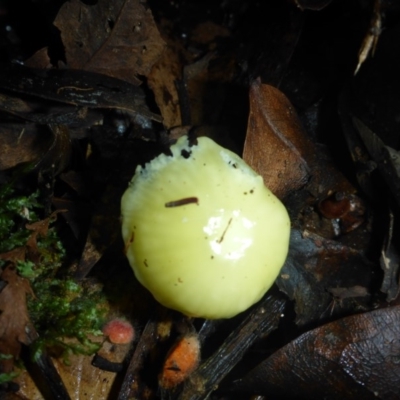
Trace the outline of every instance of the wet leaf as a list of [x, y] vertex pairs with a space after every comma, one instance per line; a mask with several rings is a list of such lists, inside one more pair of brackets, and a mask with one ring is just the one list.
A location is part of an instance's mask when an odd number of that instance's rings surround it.
[[251, 371], [242, 379], [236, 382], [235, 390], [244, 390], [248, 393], [299, 398], [350, 399], [354, 398], [396, 400], [400, 395], [400, 366], [399, 362], [400, 346], [400, 306], [386, 308], [345, 318], [305, 333], [273, 354]]
[[53, 23], [61, 30], [61, 37], [65, 47], [67, 62], [71, 68], [95, 72], [121, 79], [138, 85], [137, 75], [147, 75], [153, 65], [161, 55], [165, 45], [155, 25], [151, 11], [144, 2], [137, 0], [119, 0], [111, 2], [107, 0], [100, 0], [94, 4], [86, 4], [78, 0], [74, 0], [64, 3]]

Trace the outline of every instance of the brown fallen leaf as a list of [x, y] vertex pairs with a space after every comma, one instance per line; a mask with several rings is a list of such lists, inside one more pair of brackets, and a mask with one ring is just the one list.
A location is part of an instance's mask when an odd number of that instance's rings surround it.
[[244, 160], [256, 171], [263, 176], [265, 184], [279, 197], [284, 197], [290, 192], [301, 187], [306, 184], [310, 173], [309, 162], [313, 160], [314, 146], [305, 134], [293, 106], [281, 91], [271, 86], [263, 84], [257, 79], [250, 88], [250, 112], [243, 154]]
[[398, 361], [400, 352], [400, 306], [395, 306], [348, 317], [307, 332], [279, 350], [256, 367], [234, 385], [233, 390], [238, 390], [270, 396], [281, 396], [286, 398], [341, 399], [375, 399], [396, 400], [400, 398], [400, 365]]
[[152, 66], [161, 55], [165, 45], [155, 25], [151, 11], [144, 2], [137, 0], [118, 0], [110, 2], [109, 0], [100, 0], [94, 4], [86, 4], [78, 0], [73, 0], [63, 4], [53, 24], [61, 31], [61, 37], [65, 48], [67, 63], [70, 68], [95, 72], [121, 79], [134, 84], [140, 83], [136, 75], [148, 75]]
[[12, 371], [15, 359], [18, 359], [22, 344], [28, 345], [31, 341], [30, 336], [28, 332], [35, 332], [30, 320], [27, 308], [26, 299], [27, 295], [34, 296], [34, 294], [28, 280], [19, 276], [13, 264], [9, 264], [8, 266], [4, 267], [0, 275], [0, 280], [7, 283], [5, 287], [0, 291], [0, 354], [11, 355], [12, 358], [0, 359], [0, 372], [8, 373]]

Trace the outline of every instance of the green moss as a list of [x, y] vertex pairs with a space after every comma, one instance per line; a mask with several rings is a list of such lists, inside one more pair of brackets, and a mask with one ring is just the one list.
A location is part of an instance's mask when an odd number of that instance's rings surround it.
[[13, 196], [13, 191], [10, 185], [4, 185], [0, 190], [0, 238], [2, 239], [0, 242], [0, 253], [6, 252], [18, 247], [25, 245], [26, 241], [29, 236], [30, 232], [25, 228], [25, 224], [39, 219], [35, 211], [40, 208], [40, 206], [37, 200], [38, 196], [38, 192], [25, 196]]
[[[26, 278], [30, 281], [35, 297], [28, 299], [28, 308], [32, 322], [39, 334], [39, 338], [34, 344], [36, 356], [46, 347], [55, 346], [64, 350], [64, 354], [75, 353], [92, 354], [98, 349], [99, 345], [92, 342], [88, 336], [101, 334], [100, 330], [107, 308], [107, 304], [100, 287], [76, 282], [69, 276], [61, 273], [61, 269], [65, 256], [65, 251], [54, 227], [50, 227], [45, 237], [37, 234], [37, 253], [34, 258], [17, 262], [17, 269], [20, 275]], [[41, 207], [38, 201], [38, 192], [27, 196], [16, 196], [8, 185], [0, 189], [0, 253], [8, 252], [18, 247], [25, 246], [32, 232], [25, 227], [26, 224], [38, 221]], [[7, 261], [3, 259], [0, 263], [0, 267]], [[66, 341], [65, 338], [76, 339]]]
[[[41, 335], [35, 346], [37, 351], [41, 351], [43, 345], [52, 346], [65, 349], [65, 356], [71, 351], [75, 353], [88, 354], [92, 354], [99, 349], [99, 345], [88, 339], [88, 335], [101, 335], [100, 328], [103, 322], [106, 310], [105, 300], [100, 290], [93, 291], [75, 282], [70, 278], [60, 279], [55, 278], [42, 280], [33, 285], [35, 293], [38, 299], [29, 301], [29, 311], [36, 328]], [[77, 342], [65, 342], [63, 338], [76, 338]]]
[[12, 372], [10, 373], [0, 373], [0, 385], [11, 381], [19, 375], [19, 373], [17, 372]]

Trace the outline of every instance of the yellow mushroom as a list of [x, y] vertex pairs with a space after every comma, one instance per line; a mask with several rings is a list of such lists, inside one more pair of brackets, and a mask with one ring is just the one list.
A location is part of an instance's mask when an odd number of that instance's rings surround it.
[[163, 154], [157, 157], [143, 167], [138, 167], [132, 180], [122, 199], [122, 233], [126, 248], [126, 254], [137, 278], [161, 304], [190, 316], [214, 319], [232, 317], [248, 308], [259, 300], [273, 284], [287, 256], [289, 243], [290, 221], [285, 207], [264, 184], [262, 177], [255, 173], [240, 157], [205, 137], [199, 137], [196, 145], [191, 145], [185, 135], [171, 147], [172, 156]]

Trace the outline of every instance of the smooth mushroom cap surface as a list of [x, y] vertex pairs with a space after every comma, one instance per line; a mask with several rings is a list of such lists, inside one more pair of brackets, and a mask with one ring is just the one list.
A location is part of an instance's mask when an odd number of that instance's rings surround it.
[[285, 207], [275, 195], [264, 185], [262, 177], [253, 171], [240, 157], [205, 137], [198, 138], [197, 144], [190, 146], [187, 137], [182, 137], [171, 148], [172, 156], [162, 154], [137, 170], [128, 188], [122, 198], [122, 232], [127, 256], [137, 278], [161, 304], [190, 316], [214, 319], [231, 317], [245, 310], [259, 300], [273, 284], [287, 256], [289, 243], [290, 221]]

